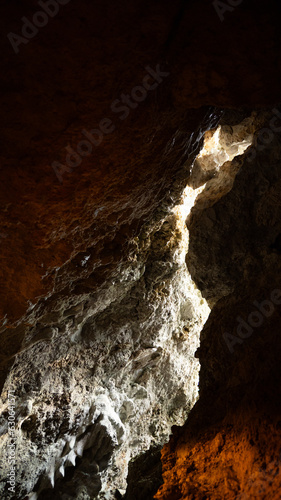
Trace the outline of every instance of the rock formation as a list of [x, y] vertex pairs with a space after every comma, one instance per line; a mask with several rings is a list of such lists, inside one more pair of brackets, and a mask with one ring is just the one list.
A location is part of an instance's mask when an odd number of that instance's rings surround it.
[[1, 332], [0, 497], [8, 500], [89, 499], [111, 500], [188, 499], [280, 498], [280, 409], [279, 340], [280, 194], [280, 64], [279, 5], [271, 0], [265, 13], [263, 2], [225, 2], [191, 1], [143, 3], [137, 0], [116, 5], [110, 1], [28, 1], [2, 3], [5, 13], [0, 20], [5, 39], [3, 50], [1, 147], [0, 244], [1, 271], [0, 310]]
[[[196, 354], [201, 364], [200, 377], [200, 397], [184, 428], [174, 429], [174, 436], [162, 452], [164, 485], [155, 498], [162, 499], [198, 498], [237, 499], [267, 498], [280, 499], [281, 484], [280, 467], [280, 359], [280, 334], [279, 330], [281, 295], [279, 275], [280, 269], [280, 250], [278, 242], [281, 229], [279, 213], [280, 209], [280, 179], [278, 159], [280, 155], [280, 137], [275, 135], [270, 146], [261, 151], [256, 148], [242, 158], [242, 166], [230, 192], [214, 204], [194, 212], [189, 221], [190, 239], [190, 250], [186, 259], [195, 282], [204, 282], [204, 295], [215, 304], [201, 334], [201, 344]], [[213, 250], [206, 259], [206, 239]], [[255, 161], [251, 160], [254, 152]]]

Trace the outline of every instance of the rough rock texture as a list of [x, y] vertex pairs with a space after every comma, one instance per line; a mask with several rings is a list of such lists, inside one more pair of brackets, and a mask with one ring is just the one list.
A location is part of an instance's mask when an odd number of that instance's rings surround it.
[[[212, 169], [208, 161], [192, 165], [206, 130], [216, 127], [222, 108], [232, 108], [221, 123], [225, 148], [248, 139], [254, 131], [252, 110], [274, 106], [280, 101], [280, 57], [279, 2], [246, 0], [226, 13], [223, 23], [210, 0], [154, 1], [72, 0], [59, 8], [59, 12], [15, 54], [5, 32], [21, 33], [23, 16], [30, 20], [40, 8], [36, 0], [4, 0], [0, 8], [2, 76], [0, 86], [1, 113], [0, 234], [1, 285], [0, 290], [1, 346], [0, 360], [1, 404], [1, 497], [12, 498], [7, 489], [7, 389], [16, 390], [17, 472], [15, 500], [37, 490], [30, 498], [105, 498], [124, 494], [128, 460], [167, 440], [171, 424], [182, 424], [197, 396], [198, 361], [194, 359], [199, 333], [209, 311], [192, 278], [216, 313], [220, 298], [239, 289], [255, 291], [252, 269], [275, 275], [277, 263], [263, 258], [263, 245], [269, 245], [274, 258], [280, 250], [278, 203], [278, 152], [269, 175], [270, 189], [255, 212], [257, 221], [273, 221], [272, 232], [251, 230], [253, 213], [244, 218], [257, 193], [248, 186], [263, 190], [246, 177], [241, 193], [247, 193], [241, 214], [233, 200], [231, 213], [223, 207], [214, 218], [213, 207], [206, 208], [202, 182], [207, 180], [211, 205], [231, 196], [231, 189], [240, 161]], [[115, 130], [103, 135], [101, 143], [75, 167], [77, 156], [71, 156], [73, 166], [57, 177], [51, 163], [55, 161], [65, 165], [70, 146], [75, 153], [84, 131], [103, 126], [105, 117], [110, 119]], [[142, 100], [127, 106], [125, 120], [111, 105], [140, 86], [159, 64], [164, 74], [162, 80], [148, 79], [159, 84]], [[200, 198], [190, 222], [191, 234], [188, 264], [191, 276], [185, 268], [186, 232], [180, 199], [192, 205], [195, 186]], [[224, 215], [241, 231], [239, 243], [229, 233], [217, 233], [211, 260], [204, 257], [211, 245], [212, 225], [222, 227]], [[204, 366], [208, 373], [203, 384], [221, 377], [211, 373], [216, 353]], [[245, 120], [249, 121], [234, 133], [230, 128]], [[270, 413], [271, 397], [263, 401]], [[273, 352], [272, 373], [278, 365]], [[255, 179], [256, 165], [254, 161], [250, 170]], [[228, 258], [219, 263], [222, 250]], [[275, 455], [264, 463], [275, 463]], [[214, 267], [213, 279], [208, 272]]]
[[[225, 15], [225, 20], [221, 22], [211, 2], [123, 2], [119, 5], [108, 0], [73, 2], [61, 7], [58, 14], [27, 44], [20, 44], [19, 53], [15, 54], [8, 39], [3, 40], [3, 67], [1, 89], [2, 116], [1, 221], [1, 270], [4, 276], [1, 291], [1, 315], [10, 325], [25, 313], [29, 301], [34, 304], [40, 296], [58, 292], [69, 283], [57, 277], [56, 269], [68, 264], [79, 253], [96, 244], [95, 260], [102, 263], [96, 273], [103, 282], [105, 272], [102, 254], [119, 231], [125, 239], [142, 218], [150, 216], [153, 206], [170, 189], [170, 178], [175, 174], [173, 158], [164, 168], [161, 155], [170, 140], [175, 153], [177, 145], [173, 138], [182, 121], [191, 133], [197, 124], [187, 110], [211, 104], [222, 107], [271, 105], [279, 101], [280, 60], [279, 47], [278, 1], [269, 1], [265, 12], [263, 2], [246, 1]], [[67, 144], [74, 148], [83, 139], [82, 130], [95, 128], [104, 117], [109, 117], [115, 126], [115, 131], [103, 137], [102, 143], [71, 172], [65, 172], [61, 186], [51, 166], [53, 161], [65, 162]], [[167, 62], [169, 77], [130, 113], [126, 120], [120, 122], [120, 113], [112, 113], [111, 105], [123, 93], [127, 94], [142, 82], [147, 64], [153, 67]], [[23, 0], [19, 3], [6, 0], [2, 3], [1, 32], [21, 33], [23, 15], [30, 19], [38, 9], [38, 2]], [[182, 3], [184, 8], [178, 23], [176, 19]]]
[[149, 450], [130, 462], [127, 480], [127, 486], [126, 493], [123, 500], [146, 500], [153, 497], [162, 483], [161, 447], [155, 447], [149, 449]]
[[[102, 488], [99, 498], [112, 498], [116, 489], [126, 491], [127, 465], [130, 459], [154, 445], [165, 444], [173, 424], [183, 424], [197, 397], [199, 363], [194, 357], [200, 331], [210, 312], [191, 280], [185, 265], [186, 241], [182, 221], [176, 213], [172, 213], [153, 226], [149, 226], [133, 241], [129, 264], [101, 294], [86, 293], [79, 296], [79, 301], [68, 301], [67, 308], [53, 309], [49, 314], [49, 327], [37, 325], [29, 330], [22, 353], [18, 355], [3, 390], [2, 400], [5, 407], [9, 387], [15, 390], [17, 413], [17, 474], [22, 478], [16, 492], [18, 499], [36, 488], [39, 500], [53, 494], [52, 487], [60, 498], [91, 498]], [[1, 423], [3, 455], [8, 454], [7, 415], [4, 410]], [[90, 472], [89, 484], [80, 480]], [[7, 484], [2, 482], [2, 495]], [[8, 463], [3, 473], [8, 473]], [[72, 474], [66, 467], [74, 469]]]
[[198, 498], [235, 499], [280, 499], [281, 486], [280, 365], [280, 303], [280, 236], [281, 231], [280, 214], [280, 170], [281, 142], [278, 133], [263, 151], [255, 150], [255, 160], [252, 153], [244, 156], [242, 166], [231, 191], [213, 205], [211, 215], [209, 206], [197, 211], [195, 207], [189, 222], [190, 238], [190, 250], [187, 261], [192, 263], [192, 275], [194, 279], [204, 283], [205, 296], [216, 303], [201, 334], [201, 344], [197, 354], [201, 365], [200, 376], [200, 397], [183, 429], [175, 429], [171, 442], [162, 451], [164, 483], [155, 498], [169, 500]]

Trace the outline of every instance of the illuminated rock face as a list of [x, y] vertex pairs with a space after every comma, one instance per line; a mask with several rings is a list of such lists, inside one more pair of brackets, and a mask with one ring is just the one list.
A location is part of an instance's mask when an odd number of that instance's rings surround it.
[[[202, 285], [203, 293], [214, 306], [201, 335], [201, 343], [197, 353], [201, 365], [200, 376], [200, 397], [184, 427], [176, 429], [170, 443], [163, 448], [162, 455], [164, 484], [157, 493], [156, 499], [170, 500], [186, 498], [249, 499], [280, 499], [281, 478], [280, 375], [280, 315], [281, 311], [280, 262], [280, 177], [279, 160], [281, 153], [279, 137], [277, 133], [267, 148], [259, 148], [258, 134], [254, 142], [255, 148], [242, 158], [242, 166], [230, 192], [212, 205], [212, 213], [208, 206], [195, 210], [189, 220], [190, 242], [187, 264], [196, 283]], [[209, 223], [211, 212], [213, 224]]]
[[[125, 491], [128, 461], [153, 446], [163, 445], [169, 436], [173, 424], [183, 425], [197, 397], [199, 363], [194, 357], [202, 327], [210, 310], [191, 280], [185, 264], [186, 244], [183, 221], [179, 218], [180, 206], [155, 224], [146, 227], [132, 242], [134, 247], [127, 265], [100, 295], [85, 294], [66, 308], [56, 311], [57, 318], [40, 330], [38, 326], [31, 330], [24, 352], [17, 357], [4, 388], [2, 401], [7, 403], [7, 392], [14, 389], [17, 410], [16, 418], [19, 429], [16, 434], [18, 460], [16, 466], [17, 472], [21, 477], [21, 488], [16, 490], [19, 498], [34, 490], [39, 499], [55, 494], [65, 498], [92, 498], [100, 491], [98, 498], [114, 498], [115, 489]], [[2, 413], [3, 455], [8, 454], [7, 411]], [[8, 463], [4, 473], [8, 474]]]
[[[251, 144], [256, 128], [267, 119], [267, 113], [258, 113], [235, 124], [229, 129], [223, 124], [227, 114], [223, 115], [218, 128], [206, 133], [200, 154], [195, 158], [195, 153], [184, 165], [172, 187], [169, 203], [164, 200], [149, 223], [144, 224], [139, 234], [131, 239], [127, 259], [101, 288], [98, 293], [88, 291], [89, 281], [85, 279], [79, 295], [75, 298], [61, 296], [55, 306], [46, 306], [40, 318], [41, 306], [36, 306], [29, 312], [28, 323], [37, 325], [28, 329], [21, 350], [11, 368], [2, 393], [2, 454], [7, 456], [10, 442], [7, 432], [8, 418], [8, 393], [12, 390], [16, 403], [16, 430], [17, 453], [16, 470], [21, 479], [15, 494], [20, 498], [29, 493], [31, 498], [44, 500], [54, 495], [60, 498], [85, 498], [114, 499], [117, 490], [121, 495], [126, 492], [129, 461], [147, 452], [149, 456], [168, 440], [172, 425], [183, 425], [197, 399], [199, 364], [194, 355], [199, 345], [199, 335], [211, 311], [193, 281], [199, 279], [192, 269], [198, 269], [199, 277], [202, 269], [197, 262], [188, 270], [185, 259], [200, 259], [200, 251], [193, 254], [194, 234], [200, 239], [201, 232], [214, 234], [214, 229], [201, 214], [213, 207], [213, 211], [230, 196], [235, 196], [235, 183], [241, 183], [244, 175], [243, 161], [248, 167], [247, 175], [251, 175], [252, 165], [246, 160], [252, 152], [247, 150]], [[144, 498], [155, 493], [159, 478], [150, 478], [149, 489], [136, 494], [129, 474], [129, 488], [125, 498]], [[86, 271], [91, 262], [91, 251], [75, 261]], [[216, 295], [208, 296], [211, 305], [224, 295], [219, 287]], [[227, 140], [231, 144], [223, 157], [220, 150]], [[233, 340], [223, 336], [224, 346], [233, 345]], [[224, 223], [217, 228], [223, 242]], [[209, 173], [208, 165], [212, 163], [211, 154], [216, 170]], [[172, 496], [179, 486], [171, 485]], [[3, 472], [8, 477], [9, 463]], [[225, 208], [225, 225], [229, 219]], [[141, 464], [136, 470], [143, 475]], [[183, 475], [184, 489], [187, 483]], [[203, 136], [199, 130], [198, 140]], [[210, 126], [215, 120], [210, 117]], [[231, 147], [232, 158], [228, 153]]]
[[[277, 392], [268, 396], [266, 389], [278, 381], [278, 344], [270, 341], [272, 374], [259, 399], [255, 399], [251, 376], [267, 380], [268, 366], [265, 361], [260, 373], [255, 370], [263, 355], [262, 347], [252, 358], [244, 341], [245, 356], [234, 366], [225, 339], [219, 338], [228, 357], [218, 356], [213, 330], [222, 329], [222, 319], [234, 314], [232, 325], [252, 292], [251, 300], [267, 298], [265, 274], [276, 289], [280, 250], [278, 173], [279, 150], [273, 141], [269, 146], [274, 156], [262, 158], [266, 171], [260, 169], [260, 154], [249, 170], [249, 179], [241, 174], [234, 180], [243, 160], [230, 160], [234, 141], [244, 148], [258, 124], [240, 106], [250, 109], [276, 105], [280, 95], [279, 32], [276, 1], [267, 2], [266, 16], [263, 3], [244, 1], [221, 22], [211, 2], [153, 2], [144, 6], [143, 2], [82, 1], [66, 3], [52, 19], [15, 55], [8, 41], [2, 54], [1, 114], [0, 227], [1, 286], [0, 291], [1, 345], [0, 367], [1, 395], [1, 498], [54, 498], [113, 498], [115, 488], [124, 493], [129, 458], [138, 457], [137, 463], [131, 465], [126, 500], [145, 500], [159, 487], [159, 476], [148, 492], [131, 488], [134, 471], [137, 476], [134, 486], [150, 475], [150, 462], [160, 475], [157, 450], [169, 436], [171, 425], [183, 423], [196, 399], [199, 363], [194, 355], [208, 310], [205, 300], [214, 308], [210, 319], [215, 325], [209, 335], [209, 322], [202, 336], [202, 389], [212, 383], [218, 398], [202, 395], [190, 419], [200, 423], [190, 433], [206, 471], [221, 449], [221, 439], [210, 444], [211, 454], [198, 435], [211, 410], [213, 432], [223, 432], [216, 425], [227, 394], [227, 414], [234, 431], [224, 438], [230, 448], [242, 437], [241, 419], [232, 417], [236, 394], [248, 387], [240, 410], [247, 428], [243, 453], [232, 454], [248, 463], [249, 471], [236, 471], [239, 485], [251, 485], [251, 478], [263, 475], [265, 461], [270, 471], [279, 459], [271, 442], [252, 469], [253, 449], [262, 446], [255, 433], [262, 428], [261, 436], [268, 435], [268, 420], [279, 411], [269, 408]], [[7, 491], [7, 390], [14, 389], [17, 451], [16, 494]], [[38, 9], [37, 2], [5, 2], [6, 17], [0, 16], [1, 31], [20, 33], [23, 15], [30, 19]], [[208, 155], [193, 162], [202, 145], [203, 132], [216, 126], [221, 113], [217, 108], [232, 108], [222, 117], [220, 140], [214, 169]], [[175, 476], [188, 483], [189, 467], [180, 472], [163, 456], [165, 486], [171, 485], [171, 498], [187, 495]], [[223, 499], [242, 489], [232, 482], [223, 487], [226, 478], [218, 463], [218, 475]], [[254, 212], [260, 230], [254, 231], [249, 199], [261, 202]], [[197, 194], [198, 198], [188, 221], [190, 237], [186, 270], [185, 261], [188, 239], [185, 222]], [[248, 408], [251, 395], [257, 408], [266, 407], [268, 419]], [[93, 146], [91, 154], [85, 155], [81, 141], [90, 138]], [[116, 113], [123, 95], [137, 98]], [[279, 419], [270, 431], [277, 444]], [[188, 439], [184, 438], [183, 461], [190, 447]], [[212, 486], [206, 482], [204, 495], [213, 494]], [[235, 303], [238, 283], [242, 306]], [[144, 99], [142, 89], [146, 82], [151, 86]], [[201, 481], [200, 465], [192, 480]], [[267, 261], [265, 247], [273, 250]], [[200, 486], [192, 494], [201, 498]], [[264, 287], [257, 299], [256, 288]], [[225, 238], [226, 225], [232, 224]], [[138, 455], [151, 447], [144, 457]], [[217, 146], [218, 130], [213, 139]]]

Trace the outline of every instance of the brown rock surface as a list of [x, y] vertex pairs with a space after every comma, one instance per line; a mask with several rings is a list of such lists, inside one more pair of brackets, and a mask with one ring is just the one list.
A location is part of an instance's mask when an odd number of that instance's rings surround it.
[[[1, 270], [4, 276], [1, 291], [1, 316], [12, 323], [26, 311], [28, 299], [32, 303], [58, 286], [55, 269], [60, 268], [76, 254], [105, 236], [110, 240], [122, 224], [125, 237], [133, 219], [135, 224], [153, 210], [156, 193], [167, 192], [174, 172], [171, 163], [163, 165], [159, 155], [184, 121], [186, 134], [200, 123], [200, 117], [187, 111], [204, 105], [229, 106], [257, 106], [277, 103], [279, 96], [279, 40], [275, 22], [276, 12], [268, 4], [266, 13], [258, 3], [244, 2], [221, 22], [210, 2], [185, 2], [185, 12], [168, 50], [167, 43], [179, 5], [160, 2], [150, 4], [123, 2], [118, 7], [110, 2], [84, 2], [62, 5], [58, 14], [27, 44], [19, 45], [19, 54], [15, 54], [9, 41], [5, 40], [3, 56], [2, 88], [1, 229]], [[122, 122], [109, 110], [113, 101], [142, 82], [146, 66], [163, 62], [163, 56], [168, 63], [169, 78]], [[74, 148], [84, 137], [80, 131], [97, 126], [104, 117], [110, 117], [116, 125], [114, 133], [104, 137], [102, 143], [71, 173], [64, 173], [62, 186], [50, 166], [54, 160], [65, 163], [65, 147], [69, 144]], [[1, 15], [2, 31], [20, 33], [23, 14], [29, 19], [38, 10], [36, 2], [4, 2], [5, 18]], [[92, 214], [101, 207], [106, 207], [97, 214], [94, 221]], [[138, 210], [130, 219], [133, 207]]]
[[[221, 22], [211, 1], [156, 2], [87, 0], [72, 0], [60, 8], [58, 14], [15, 54], [6, 34], [10, 32], [21, 34], [22, 15], [30, 19], [39, 9], [37, 2], [3, 0], [1, 7], [0, 24], [2, 33], [0, 98], [1, 102], [0, 237], [1, 286], [0, 293], [1, 341], [1, 385], [5, 381], [14, 360], [13, 356], [27, 345], [27, 337], [33, 327], [52, 324], [61, 305], [90, 291], [98, 296], [102, 287], [111, 282], [133, 253], [129, 241], [141, 233], [143, 226], [161, 218], [160, 212], [175, 205], [188, 178], [190, 165], [201, 145], [203, 132], [215, 125], [221, 108], [247, 108], [274, 107], [280, 100], [280, 8], [277, 1], [261, 2], [246, 0], [225, 15], [225, 20]], [[237, 382], [231, 381], [236, 373], [235, 355], [229, 363], [225, 353], [221, 367], [213, 367], [221, 362], [216, 339], [217, 323], [231, 312], [235, 315], [241, 306], [231, 297], [216, 305], [206, 329], [207, 342], [203, 344], [200, 359], [203, 366], [201, 387], [211, 378], [216, 396], [204, 392], [180, 442], [183, 464], [179, 480], [174, 465], [176, 453], [172, 452], [172, 462], [168, 462], [164, 451], [165, 477], [173, 495], [194, 495], [195, 499], [214, 494], [208, 463], [221, 452], [228, 471], [225, 476], [218, 464], [214, 480], [219, 489], [218, 498], [230, 498], [245, 483], [240, 460], [245, 460], [250, 476], [259, 472], [264, 460], [268, 468], [279, 459], [277, 445], [269, 444], [268, 435], [279, 436], [280, 419], [274, 402], [278, 393], [278, 359], [277, 312], [271, 319], [273, 340], [266, 347], [272, 354], [259, 373], [243, 367], [254, 365], [246, 343], [241, 346], [246, 360], [239, 356]], [[254, 214], [262, 221], [268, 211], [275, 220], [271, 233], [262, 228], [247, 245], [247, 258], [238, 258], [232, 268], [228, 260], [221, 264], [214, 254], [215, 269], [221, 272], [222, 294], [215, 277], [202, 287], [209, 299], [246, 289], [245, 302], [257, 288], [264, 287], [260, 298], [266, 298], [273, 282], [270, 277], [279, 272], [278, 253], [263, 259], [265, 250], [260, 241], [269, 247], [279, 234], [279, 211], [272, 213], [279, 195], [277, 151], [271, 187]], [[116, 129], [104, 137], [100, 145], [71, 172], [65, 172], [61, 184], [51, 165], [55, 161], [65, 164], [66, 146], [70, 145], [74, 150], [83, 138], [82, 130], [96, 128], [105, 117], [111, 119]], [[111, 110], [112, 102], [141, 84], [149, 66], [154, 69], [158, 63], [169, 75], [123, 120]], [[200, 252], [194, 251], [192, 272], [200, 287], [200, 264], [204, 272], [207, 264]], [[196, 456], [203, 457], [191, 472], [195, 483], [189, 487], [185, 475], [193, 459], [189, 462], [186, 453]], [[198, 425], [197, 418], [206, 425], [205, 417], [210, 411], [213, 417], [206, 434]], [[246, 238], [252, 217], [241, 222], [241, 238]], [[261, 380], [269, 382], [270, 393], [256, 394]], [[220, 251], [228, 255], [237, 241], [230, 238]], [[229, 372], [231, 391], [227, 392], [224, 382], [227, 378], [222, 368], [226, 364]], [[231, 396], [240, 385], [247, 389], [243, 398]], [[220, 409], [222, 394], [230, 399], [225, 412]], [[201, 240], [194, 229], [193, 248]], [[263, 354], [262, 343], [257, 349], [257, 359]], [[236, 273], [243, 273], [244, 281], [236, 281]], [[261, 429], [261, 439], [253, 439], [257, 429]], [[175, 437], [170, 448], [178, 449]], [[256, 460], [252, 450], [256, 445], [258, 456]], [[203, 494], [198, 487], [193, 486], [203, 482]], [[189, 426], [195, 425], [196, 431], [189, 431]], [[246, 200], [242, 210], [249, 210]], [[265, 438], [270, 451], [265, 450]], [[82, 264], [87, 256], [87, 267]], [[180, 185], [175, 189], [177, 177]], [[251, 278], [257, 272], [257, 280]]]

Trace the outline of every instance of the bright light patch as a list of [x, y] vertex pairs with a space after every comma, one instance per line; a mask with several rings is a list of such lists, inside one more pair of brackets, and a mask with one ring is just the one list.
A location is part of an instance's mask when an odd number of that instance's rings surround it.
[[253, 134], [248, 132], [247, 126], [243, 127], [241, 123], [240, 125], [233, 126], [232, 130], [232, 134], [228, 132], [224, 132], [220, 126], [214, 131], [207, 131], [205, 135], [204, 145], [200, 153], [196, 159], [204, 170], [216, 169], [217, 171], [226, 161], [232, 161], [235, 157], [244, 153], [248, 147], [252, 145], [253, 139]]
[[188, 230], [186, 226], [186, 220], [192, 208], [199, 193], [203, 191], [206, 185], [203, 185], [196, 189], [191, 188], [193, 187], [188, 186], [185, 188], [181, 199], [181, 203], [173, 208], [173, 212], [177, 218], [177, 227], [181, 234], [181, 245], [179, 245], [179, 253], [178, 258], [179, 262], [184, 263], [187, 251], [188, 250], [189, 234]]
[[[199, 172], [199, 178], [210, 174], [213, 176], [212, 181], [214, 188], [217, 178], [219, 189], [221, 188], [221, 196], [226, 193], [223, 187], [224, 182], [221, 182], [220, 173], [221, 167], [227, 162], [231, 162], [236, 156], [241, 155], [252, 145], [253, 139], [252, 126], [251, 128], [252, 118], [250, 117], [239, 124], [232, 127], [224, 127], [218, 126], [217, 129], [205, 132], [204, 146], [195, 160], [199, 165], [201, 170], [201, 175]], [[198, 170], [197, 173], [191, 173], [189, 184], [184, 190], [180, 204], [174, 207], [173, 212], [177, 215], [178, 227], [182, 235], [182, 241], [179, 258], [181, 262], [184, 262], [188, 247], [189, 234], [186, 225], [186, 220], [195, 204], [197, 198], [204, 190], [209, 181], [202, 181], [202, 184], [196, 188], [191, 187], [194, 176], [198, 176]], [[231, 185], [227, 182], [228, 177], [233, 179], [234, 175], [231, 171], [231, 165], [229, 165], [229, 174], [226, 169], [223, 175], [226, 186]]]

